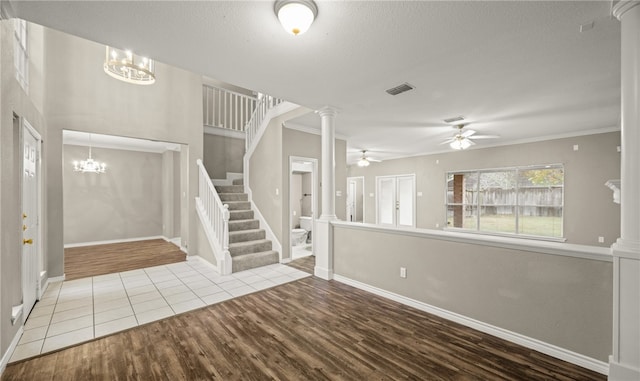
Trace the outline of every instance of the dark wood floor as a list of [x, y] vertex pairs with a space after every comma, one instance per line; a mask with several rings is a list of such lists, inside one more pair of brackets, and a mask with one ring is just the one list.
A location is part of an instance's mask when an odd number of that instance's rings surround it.
[[288, 265], [302, 271], [312, 274], [314, 274], [315, 260], [315, 256], [308, 256], [298, 259], [294, 260], [288, 263]]
[[70, 280], [93, 276], [126, 271], [184, 261], [187, 256], [177, 246], [162, 239], [150, 240], [70, 248], [64, 249], [65, 279]]
[[324, 281], [314, 276], [152, 323], [54, 353], [9, 365], [1, 380], [351, 380], [607, 380], [604, 376], [417, 310], [334, 281]]

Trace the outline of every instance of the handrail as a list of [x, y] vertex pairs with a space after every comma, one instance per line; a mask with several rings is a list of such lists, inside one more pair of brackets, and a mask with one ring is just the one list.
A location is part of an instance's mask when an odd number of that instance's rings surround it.
[[270, 110], [285, 101], [284, 100], [267, 95], [262, 95], [259, 99], [249, 121], [245, 127], [246, 136], [245, 143], [245, 148], [248, 150], [252, 143], [256, 135], [261, 124], [265, 118], [269, 110]]
[[227, 274], [231, 272], [231, 260], [229, 250], [229, 232], [228, 223], [230, 218], [230, 214], [227, 204], [223, 204], [201, 160], [198, 158], [197, 163], [199, 170], [199, 191], [197, 199], [197, 203], [204, 215], [203, 225], [208, 229], [207, 235], [214, 238], [212, 245], [216, 246], [214, 252], [216, 254], [217, 266], [222, 274]]
[[258, 99], [255, 97], [225, 89], [203, 84], [203, 126], [223, 128], [231, 130], [243, 132], [246, 124], [248, 123], [254, 112]]

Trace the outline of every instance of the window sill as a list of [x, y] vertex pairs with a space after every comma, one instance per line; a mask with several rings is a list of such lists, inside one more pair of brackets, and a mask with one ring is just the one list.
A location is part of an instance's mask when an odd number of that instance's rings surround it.
[[500, 237], [504, 237], [516, 239], [524, 239], [537, 241], [554, 242], [566, 242], [566, 238], [562, 237], [550, 237], [530, 235], [494, 232], [480, 231], [461, 228], [452, 228], [446, 227], [442, 230], [446, 231], [466, 233], [470, 234], [486, 236]]

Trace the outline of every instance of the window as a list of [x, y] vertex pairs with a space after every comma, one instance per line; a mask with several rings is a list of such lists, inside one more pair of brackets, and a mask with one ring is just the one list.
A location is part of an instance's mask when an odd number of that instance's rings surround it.
[[537, 166], [473, 171], [448, 172], [447, 177], [447, 227], [490, 233], [523, 235], [537, 237], [562, 238], [564, 170], [562, 165]]
[[28, 92], [28, 83], [29, 79], [28, 72], [28, 56], [27, 33], [27, 25], [26, 20], [16, 19], [14, 25], [15, 47], [14, 51], [16, 72], [16, 78], [19, 83], [25, 92]]

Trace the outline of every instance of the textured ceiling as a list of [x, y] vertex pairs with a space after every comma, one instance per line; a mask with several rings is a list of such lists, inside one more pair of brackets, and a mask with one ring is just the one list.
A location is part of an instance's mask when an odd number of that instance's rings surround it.
[[[313, 109], [329, 106], [337, 107], [336, 132], [347, 137], [350, 149], [369, 149], [376, 158], [389, 158], [445, 151], [449, 147], [438, 144], [455, 132], [442, 119], [461, 115], [473, 123], [471, 128], [482, 134], [500, 135], [500, 139], [481, 141], [473, 148], [619, 129], [620, 107], [620, 24], [610, 14], [611, 1], [447, 1], [318, 1], [318, 16], [308, 33], [292, 37], [281, 28], [273, 11], [273, 1], [213, 1], [209, 2], [125, 1], [112, 2], [92, 1], [11, 1], [10, 5], [16, 15], [27, 20], [95, 41], [123, 48], [235, 85], [280, 97]], [[415, 90], [391, 97], [384, 90], [405, 82], [415, 85]], [[309, 114], [290, 123], [318, 128], [320, 123], [318, 115]], [[579, 26], [593, 21], [593, 28], [581, 33]]]

